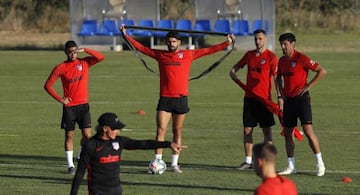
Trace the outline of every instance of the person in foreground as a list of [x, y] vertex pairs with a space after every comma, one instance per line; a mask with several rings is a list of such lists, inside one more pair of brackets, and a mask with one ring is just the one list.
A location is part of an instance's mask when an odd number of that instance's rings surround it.
[[[279, 105], [281, 110], [283, 110], [283, 122], [284, 126], [286, 150], [288, 159], [288, 167], [283, 171], [278, 174], [285, 175], [296, 173], [294, 150], [295, 146], [294, 129], [297, 125], [297, 120], [299, 117], [304, 132], [309, 141], [309, 144], [315, 156], [317, 171], [317, 176], [323, 176], [325, 173], [325, 165], [323, 161], [318, 139], [314, 132], [312, 122], [312, 115], [309, 90], [326, 75], [326, 70], [316, 62], [312, 60], [307, 56], [295, 50], [296, 39], [294, 34], [290, 33], [285, 33], [279, 36], [279, 41], [284, 55], [279, 60], [278, 67], [277, 86], [279, 87], [277, 91], [280, 93]], [[308, 74], [309, 70], [316, 73], [312, 79], [308, 82]]]
[[262, 183], [255, 190], [253, 195], [297, 195], [297, 191], [295, 183], [291, 180], [283, 176], [278, 175], [276, 172], [276, 161], [277, 151], [276, 147], [272, 144], [266, 143], [260, 143], [253, 146], [253, 163], [256, 174], [263, 179]]
[[[212, 47], [192, 50], [180, 50], [181, 40], [177, 31], [171, 31], [166, 34], [166, 42], [168, 50], [149, 49], [126, 34], [125, 26], [122, 26], [121, 29], [125, 39], [129, 41], [138, 51], [143, 53], [148, 56], [153, 58], [158, 61], [158, 65], [160, 74], [160, 97], [158, 101], [156, 119], [157, 129], [156, 140], [164, 141], [169, 121], [172, 120], [173, 142], [181, 144], [182, 140], [182, 130], [186, 115], [189, 111], [188, 102], [188, 87], [190, 70], [192, 61], [204, 56], [220, 51], [228, 47], [235, 39], [235, 35], [228, 35], [226, 41]], [[171, 163], [172, 171], [176, 173], [182, 173], [178, 161], [180, 153], [175, 151], [172, 155], [172, 161]], [[155, 152], [155, 159], [162, 159], [162, 149], [157, 149]]]
[[98, 119], [98, 124], [96, 128], [96, 134], [87, 141], [84, 145], [74, 178], [73, 178], [70, 195], [76, 195], [86, 170], [88, 168], [88, 186], [89, 194], [96, 195], [122, 195], [122, 190], [120, 178], [120, 168], [121, 154], [123, 149], [131, 150], [138, 149], [170, 148], [175, 152], [179, 152], [184, 147], [168, 141], [142, 140], [136, 140], [122, 136], [118, 136], [121, 129], [125, 127], [125, 124], [121, 122], [115, 113], [107, 112], [101, 115]]
[[[277, 72], [277, 58], [275, 54], [266, 48], [267, 35], [265, 31], [261, 29], [254, 31], [254, 40], [256, 49], [247, 51], [245, 55], [234, 65], [230, 71], [230, 76], [236, 83], [239, 79], [235, 73], [247, 65], [247, 77], [246, 84], [249, 89], [254, 93], [265, 99], [271, 100], [271, 87], [273, 82], [275, 83]], [[245, 153], [245, 161], [236, 169], [241, 170], [250, 169], [252, 164], [252, 154], [253, 138], [252, 133], [255, 127], [259, 124], [264, 136], [264, 143], [272, 143], [272, 137], [271, 128], [275, 123], [273, 114], [266, 107], [262, 102], [256, 99], [253, 95], [246, 92], [244, 97], [243, 116], [243, 141]]]
[[[77, 157], [78, 159], [80, 154], [82, 145], [87, 139], [91, 137], [91, 123], [90, 110], [88, 100], [88, 88], [89, 68], [100, 62], [104, 59], [104, 55], [99, 52], [86, 48], [78, 48], [78, 47], [75, 41], [70, 40], [65, 43], [65, 47], [64, 51], [67, 57], [65, 61], [57, 65], [52, 71], [44, 85], [46, 92], [63, 105], [63, 109], [61, 126], [65, 131], [65, 144], [64, 142], [65, 153], [68, 165], [68, 173], [73, 175], [75, 172], [75, 166], [73, 160], [73, 144], [75, 125], [78, 124], [82, 134], [81, 144]], [[64, 96], [58, 94], [53, 87], [58, 78], [61, 78]], [[80, 59], [77, 54], [83, 52], [84, 52], [90, 55]]]

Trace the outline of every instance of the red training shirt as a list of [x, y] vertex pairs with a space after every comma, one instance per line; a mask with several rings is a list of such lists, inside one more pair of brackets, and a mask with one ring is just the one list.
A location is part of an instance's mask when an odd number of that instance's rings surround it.
[[53, 69], [46, 82], [44, 86], [45, 90], [55, 99], [61, 103], [62, 97], [54, 90], [53, 85], [60, 76], [62, 82], [63, 90], [63, 97], [68, 97], [72, 99], [69, 103], [65, 105], [67, 107], [79, 105], [88, 103], [88, 76], [89, 68], [95, 64], [103, 60], [104, 58], [103, 54], [96, 51], [84, 48], [84, 52], [85, 52], [91, 55], [84, 58], [79, 58], [74, 61], [65, 61], [59, 64]]
[[318, 67], [320, 65], [305, 55], [295, 50], [290, 58], [286, 56], [282, 56], [279, 60], [278, 67], [278, 76], [282, 76], [284, 80], [283, 87], [283, 95], [287, 97], [294, 97], [298, 95], [298, 94], [304, 87], [307, 83], [308, 71], [309, 70], [315, 71]]
[[258, 186], [254, 192], [254, 195], [298, 195], [297, 190], [295, 185], [294, 182], [287, 178], [279, 175], [278, 175], [274, 178], [266, 178], [264, 179], [262, 184]]
[[[271, 99], [271, 85], [272, 81], [271, 76], [277, 76], [277, 66], [278, 60], [275, 54], [267, 49], [265, 51], [259, 54], [257, 50], [253, 50], [249, 51], [237, 62], [237, 66], [242, 69], [246, 64], [248, 67], [246, 84], [250, 90], [259, 96], [265, 99]], [[252, 95], [246, 92], [244, 96], [254, 98]]]
[[228, 41], [219, 44], [211, 47], [193, 50], [181, 50], [177, 52], [172, 52], [165, 50], [150, 49], [150, 48], [144, 46], [129, 36], [127, 34], [126, 37], [133, 46], [139, 51], [157, 60], [160, 73], [160, 96], [167, 97], [175, 97], [188, 96], [188, 83], [191, 65], [192, 61], [205, 55], [208, 55], [219, 51], [225, 49], [229, 45]]

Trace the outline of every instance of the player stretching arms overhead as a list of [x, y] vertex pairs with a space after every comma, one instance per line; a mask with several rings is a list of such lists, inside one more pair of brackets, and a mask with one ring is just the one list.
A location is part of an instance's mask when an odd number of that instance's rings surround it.
[[[44, 86], [45, 89], [54, 99], [63, 104], [63, 112], [61, 126], [65, 131], [65, 141], [64, 145], [68, 167], [68, 174], [75, 174], [75, 166], [73, 160], [73, 142], [75, 126], [77, 122], [82, 132], [81, 146], [91, 135], [91, 120], [88, 101], [88, 78], [89, 68], [96, 64], [104, 59], [104, 55], [96, 51], [85, 48], [79, 48], [75, 42], [70, 40], [65, 43], [65, 49], [64, 51], [67, 57], [65, 61], [59, 64], [53, 69]], [[54, 89], [53, 86], [58, 78], [61, 78], [64, 96], [59, 95]], [[91, 55], [84, 58], [78, 58], [78, 52], [85, 52]], [[79, 158], [81, 147], [77, 157]]]
[[[171, 31], [167, 33], [166, 42], [168, 50], [163, 50], [151, 49], [142, 45], [126, 34], [126, 30], [123, 25], [121, 29], [125, 39], [126, 39], [139, 51], [157, 60], [160, 74], [160, 96], [157, 107], [157, 118], [156, 116], [157, 131], [156, 140], [161, 141], [165, 140], [165, 135], [169, 121], [172, 120], [173, 143], [181, 144], [183, 123], [184, 123], [186, 113], [189, 112], [187, 95], [188, 97], [188, 86], [191, 62], [203, 56], [217, 52], [226, 48], [234, 41], [235, 37], [234, 35], [227, 35], [227, 41], [211, 47], [193, 50], [180, 50], [181, 41], [177, 31]], [[178, 173], [183, 173], [178, 164], [179, 152], [174, 152], [172, 156], [172, 162], [171, 164], [173, 172]], [[162, 149], [156, 149], [155, 154], [155, 159], [162, 159]]]

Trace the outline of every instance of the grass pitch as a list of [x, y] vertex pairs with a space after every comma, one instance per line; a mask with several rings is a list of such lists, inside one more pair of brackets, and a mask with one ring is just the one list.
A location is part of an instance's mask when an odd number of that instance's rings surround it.
[[[189, 102], [191, 110], [186, 119], [183, 132], [183, 142], [190, 147], [184, 150], [180, 158], [183, 174], [174, 174], [168, 171], [161, 175], [149, 175], [145, 173], [149, 162], [153, 157], [153, 151], [124, 151], [122, 156], [121, 177], [125, 194], [252, 194], [254, 189], [262, 181], [251, 171], [237, 171], [233, 169], [243, 161], [242, 130], [242, 101], [244, 92], [227, 76], [231, 66], [239, 60], [244, 52], [233, 52], [219, 67], [205, 77], [190, 83], [190, 91]], [[66, 58], [62, 51], [0, 51], [1, 62], [0, 71], [0, 79], [2, 91], [0, 98], [0, 144], [0, 194], [69, 194], [72, 176], [66, 174], [66, 165], [63, 149], [63, 132], [59, 127], [61, 112], [61, 105], [51, 98], [43, 89], [43, 85], [53, 67]], [[326, 68], [328, 72], [327, 76], [311, 90], [315, 131], [319, 138], [327, 172], [324, 177], [315, 177], [315, 160], [306, 140], [296, 143], [296, 159], [298, 174], [288, 176], [296, 183], [299, 194], [357, 194], [360, 186], [359, 156], [360, 96], [360, 89], [358, 71], [358, 53], [332, 52], [312, 52], [307, 54]], [[147, 71], [131, 52], [105, 52], [105, 60], [91, 69], [89, 87], [92, 118], [94, 124], [101, 113], [108, 111], [116, 112], [132, 131], [124, 131], [120, 134], [139, 139], [155, 138], [155, 109], [158, 97], [158, 77]], [[274, 143], [279, 151], [277, 166], [278, 171], [286, 166], [286, 158], [283, 138], [279, 134], [281, 129], [278, 123], [273, 129]], [[194, 61], [192, 74], [196, 75], [221, 56], [223, 52]], [[259, 142], [263, 139], [258, 127], [254, 132], [254, 141]], [[170, 150], [164, 150], [164, 161], [171, 162]], [[85, 178], [78, 194], [87, 194]], [[344, 183], [340, 180], [345, 176], [353, 178], [353, 183]], [[145, 58], [149, 65], [157, 71], [155, 61]], [[145, 111], [146, 115], [136, 115], [135, 112], [141, 109]], [[79, 143], [80, 132], [77, 130], [75, 143]], [[245, 80], [245, 71], [240, 71], [239, 76]], [[171, 129], [166, 136], [171, 139]], [[55, 87], [61, 90], [59, 81]]]

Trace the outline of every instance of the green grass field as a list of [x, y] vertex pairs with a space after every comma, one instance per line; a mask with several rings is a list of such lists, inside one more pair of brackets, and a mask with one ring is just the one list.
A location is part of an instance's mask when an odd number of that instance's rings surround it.
[[[189, 99], [191, 111], [187, 116], [183, 132], [183, 142], [190, 147], [184, 150], [180, 158], [183, 174], [174, 174], [169, 171], [161, 175], [149, 175], [145, 173], [149, 162], [153, 157], [153, 151], [124, 151], [122, 157], [121, 177], [123, 184], [124, 194], [192, 194], [196, 195], [235, 194], [252, 194], [254, 189], [262, 181], [251, 171], [237, 171], [233, 169], [243, 161], [242, 130], [242, 107], [243, 91], [228, 77], [228, 72], [233, 64], [242, 56], [244, 52], [233, 52], [218, 68], [204, 78], [191, 82]], [[72, 176], [66, 174], [66, 165], [63, 148], [63, 132], [59, 127], [61, 112], [61, 105], [51, 98], [43, 89], [43, 85], [48, 75], [54, 66], [65, 58], [62, 51], [0, 51], [0, 79], [2, 91], [0, 98], [0, 144], [0, 194], [69, 194]], [[328, 75], [311, 90], [314, 120], [314, 128], [320, 141], [327, 172], [324, 177], [315, 177], [315, 160], [306, 140], [296, 143], [296, 159], [298, 174], [288, 176], [297, 184], [299, 194], [358, 194], [360, 185], [359, 157], [360, 95], [358, 53], [336, 52], [329, 51], [306, 53], [327, 69]], [[128, 131], [124, 131], [120, 134], [139, 139], [155, 138], [155, 109], [158, 97], [158, 77], [147, 71], [131, 52], [105, 52], [106, 60], [91, 69], [89, 86], [92, 117], [94, 125], [100, 113], [108, 111], [116, 112], [127, 125]], [[286, 158], [283, 138], [279, 134], [281, 129], [278, 123], [273, 129], [274, 143], [279, 151], [277, 166], [278, 171], [286, 166]], [[194, 61], [192, 75], [199, 73], [224, 53], [220, 53]], [[258, 127], [254, 133], [254, 141], [259, 142], [263, 139]], [[170, 150], [164, 152], [164, 161], [171, 162]], [[344, 183], [340, 180], [346, 176], [353, 178], [353, 183]], [[85, 178], [79, 194], [87, 194]], [[156, 69], [155, 61], [145, 58], [152, 68]], [[140, 109], [145, 110], [146, 115], [136, 115], [135, 112]], [[79, 143], [80, 131], [77, 131], [76, 142]], [[239, 75], [244, 79], [245, 75], [243, 70]], [[61, 90], [59, 81], [56, 87]], [[169, 130], [168, 139], [172, 138]]]

